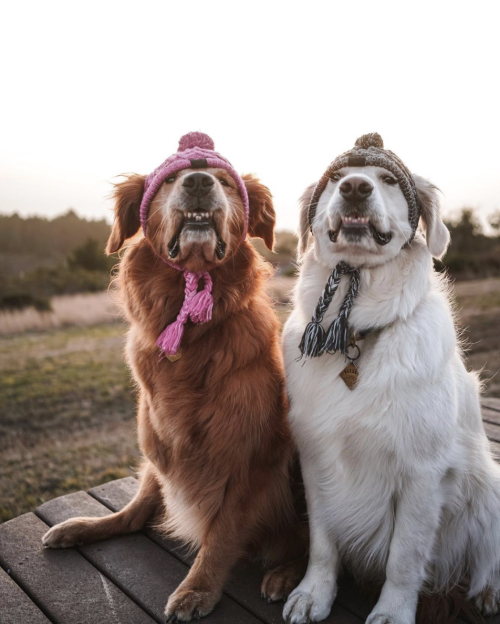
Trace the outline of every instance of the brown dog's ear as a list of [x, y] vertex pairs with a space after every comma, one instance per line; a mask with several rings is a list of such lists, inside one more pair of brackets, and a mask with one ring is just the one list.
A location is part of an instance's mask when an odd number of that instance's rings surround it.
[[298, 253], [297, 255], [299, 261], [306, 252], [309, 245], [310, 237], [310, 230], [309, 217], [308, 215], [310, 202], [317, 183], [314, 183], [306, 188], [299, 200], [300, 213], [298, 237], [299, 237]]
[[422, 177], [417, 175], [413, 175], [421, 210], [421, 219], [426, 238], [426, 242], [430, 252], [435, 257], [439, 259], [445, 254], [450, 240], [450, 235], [448, 230], [441, 218], [440, 211], [440, 203], [438, 193], [439, 189], [429, 181]]
[[275, 213], [273, 204], [272, 195], [269, 189], [259, 181], [257, 177], [252, 174], [245, 174], [242, 177], [246, 187], [249, 199], [249, 222], [248, 231], [250, 236], [262, 238], [267, 248], [272, 251], [274, 244]]
[[144, 191], [144, 187], [146, 176], [135, 174], [125, 175], [125, 180], [115, 185], [113, 195], [115, 202], [115, 209], [114, 221], [111, 233], [107, 243], [106, 252], [109, 255], [119, 250], [122, 246], [125, 240], [136, 234], [140, 226], [140, 216], [139, 211], [142, 198]]

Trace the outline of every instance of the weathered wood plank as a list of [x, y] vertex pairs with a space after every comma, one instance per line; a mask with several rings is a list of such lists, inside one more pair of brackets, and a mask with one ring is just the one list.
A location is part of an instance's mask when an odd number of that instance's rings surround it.
[[[283, 624], [282, 613], [283, 603], [269, 604], [260, 598], [260, 587], [263, 575], [262, 567], [256, 564], [242, 563], [236, 567], [227, 584], [225, 593], [263, 621], [269, 624]], [[102, 485], [90, 490], [91, 494], [110, 507], [113, 511], [117, 511], [125, 506], [137, 491], [138, 481], [132, 478], [125, 478]], [[179, 543], [168, 539], [147, 528], [146, 534], [160, 546], [178, 558], [187, 565], [191, 565], [195, 556]], [[336, 622], [340, 624], [359, 624], [362, 620], [342, 607], [340, 603], [335, 604], [329, 617], [325, 622]]]
[[41, 539], [48, 526], [33, 514], [29, 513], [0, 525], [0, 560], [4, 569], [10, 569], [13, 578], [36, 603], [40, 605], [51, 621], [57, 624], [94, 624], [98, 621], [114, 624], [153, 624], [153, 620], [111, 582], [77, 552], [72, 549], [57, 551], [42, 548]]
[[500, 442], [500, 426], [487, 422], [483, 420], [483, 424], [485, 432], [488, 438], [492, 442]]
[[[98, 543], [78, 547], [78, 551], [99, 570], [104, 574], [145, 611], [158, 622], [164, 622], [164, 610], [168, 597], [184, 579], [188, 571], [188, 567], [141, 533], [136, 533], [131, 535], [118, 537]], [[36, 513], [48, 524], [52, 525], [75, 516], [100, 516], [107, 515], [111, 512], [95, 499], [82, 491], [49, 501], [38, 508]], [[249, 613], [227, 597], [223, 597], [210, 617], [209, 621], [215, 624], [257, 624], [257, 620]]]
[[50, 624], [50, 621], [32, 601], [29, 597], [12, 579], [4, 570], [0, 568], [0, 624]]
[[132, 499], [139, 489], [139, 481], [133, 477], [127, 477], [112, 481], [90, 489], [88, 493], [97, 500], [112, 511], [117, 511], [121, 509]]
[[481, 402], [482, 406], [488, 409], [498, 412], [500, 412], [500, 398], [489, 397], [485, 397], [480, 400], [482, 401]]
[[494, 424], [492, 425], [500, 426], [500, 411], [498, 411], [483, 407], [482, 410], [482, 415], [483, 421], [485, 421]]

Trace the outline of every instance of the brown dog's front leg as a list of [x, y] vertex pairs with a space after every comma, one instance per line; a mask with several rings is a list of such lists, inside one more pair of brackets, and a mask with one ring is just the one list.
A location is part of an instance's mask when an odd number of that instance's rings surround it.
[[205, 539], [193, 565], [186, 578], [177, 589], [169, 598], [165, 612], [167, 622], [176, 621], [181, 621], [185, 622], [205, 616], [211, 612], [220, 599], [224, 585], [232, 567], [244, 552], [243, 544], [244, 540], [240, 529], [237, 533], [234, 523], [229, 529], [222, 518], [218, 518], [214, 522]]
[[143, 471], [140, 481], [140, 489], [130, 503], [119, 512], [99, 518], [88, 517], [72, 518], [51, 528], [42, 538], [43, 546], [51, 548], [64, 548], [80, 544], [90, 543], [107, 539], [115, 535], [134, 532], [142, 529], [160, 507], [161, 503], [161, 495], [158, 483], [152, 465], [148, 462]]
[[222, 506], [208, 529], [200, 550], [186, 578], [170, 597], [165, 610], [166, 622], [180, 621], [185, 622], [205, 616], [211, 612], [221, 597], [224, 585], [232, 568], [245, 552], [246, 546], [257, 521], [262, 502], [240, 494], [240, 500], [245, 500], [245, 510], [237, 503], [237, 498], [227, 495]]

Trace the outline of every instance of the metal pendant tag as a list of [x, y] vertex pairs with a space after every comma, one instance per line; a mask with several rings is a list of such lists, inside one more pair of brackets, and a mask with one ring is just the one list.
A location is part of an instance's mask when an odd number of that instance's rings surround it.
[[359, 370], [357, 366], [351, 361], [340, 373], [339, 375], [342, 379], [351, 392], [355, 387], [357, 383], [359, 374]]
[[181, 358], [182, 352], [180, 349], [178, 352], [173, 355], [166, 355], [165, 357], [171, 362], [175, 362], [179, 360]]

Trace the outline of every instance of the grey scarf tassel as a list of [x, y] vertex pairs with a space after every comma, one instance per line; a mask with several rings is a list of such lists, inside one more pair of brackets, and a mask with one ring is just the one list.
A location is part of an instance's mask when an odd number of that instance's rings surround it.
[[[329, 278], [315, 310], [311, 321], [306, 327], [299, 346], [302, 356], [311, 357], [320, 357], [325, 351], [332, 353], [339, 352], [346, 354], [349, 344], [349, 331], [348, 318], [359, 288], [360, 276], [359, 270], [351, 267], [342, 260], [335, 268]], [[342, 275], [351, 273], [351, 280], [349, 290], [340, 309], [338, 318], [334, 320], [326, 333], [321, 324], [324, 316], [338, 288]]]

